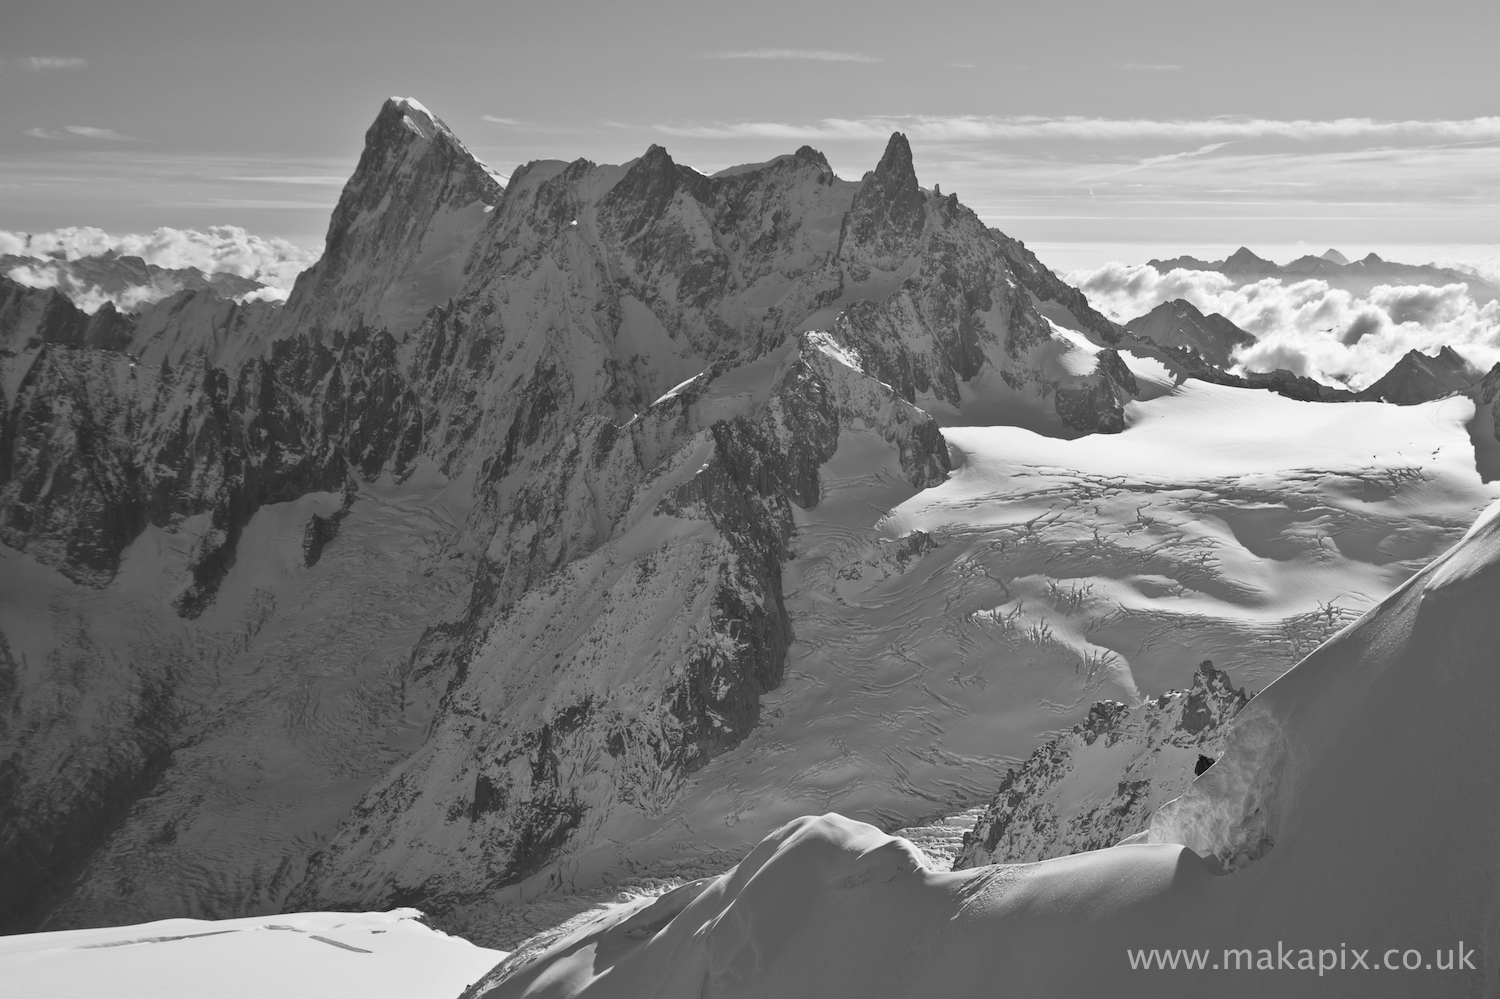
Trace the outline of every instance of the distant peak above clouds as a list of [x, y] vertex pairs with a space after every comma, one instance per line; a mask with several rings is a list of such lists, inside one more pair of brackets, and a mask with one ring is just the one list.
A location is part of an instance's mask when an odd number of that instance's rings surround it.
[[[1208, 316], [1216, 313], [1255, 337], [1254, 344], [1234, 346], [1231, 360], [1251, 373], [1283, 369], [1330, 385], [1358, 389], [1375, 386], [1401, 361], [1423, 368], [1417, 382], [1446, 385], [1444, 378], [1430, 377], [1418, 356], [1446, 358], [1454, 351], [1481, 371], [1500, 361], [1500, 288], [1467, 270], [1435, 264], [1414, 265], [1387, 260], [1372, 252], [1352, 263], [1336, 249], [1278, 264], [1242, 247], [1224, 259], [1209, 262], [1192, 256], [1150, 260], [1146, 265], [1115, 263], [1066, 275], [1104, 313], [1135, 328], [1165, 304], [1183, 299]], [[1414, 396], [1404, 388], [1394, 396]]]
[[1179, 269], [1186, 270], [1219, 272], [1239, 281], [1271, 277], [1293, 280], [1316, 277], [1330, 281], [1335, 286], [1365, 293], [1378, 284], [1413, 284], [1444, 285], [1459, 282], [1469, 285], [1469, 294], [1482, 305], [1500, 298], [1500, 290], [1470, 271], [1440, 266], [1434, 263], [1410, 264], [1386, 260], [1373, 252], [1352, 263], [1339, 251], [1331, 249], [1319, 256], [1308, 254], [1282, 265], [1258, 256], [1247, 247], [1242, 246], [1224, 260], [1208, 261], [1188, 255], [1167, 259], [1150, 259], [1147, 265], [1163, 273]]

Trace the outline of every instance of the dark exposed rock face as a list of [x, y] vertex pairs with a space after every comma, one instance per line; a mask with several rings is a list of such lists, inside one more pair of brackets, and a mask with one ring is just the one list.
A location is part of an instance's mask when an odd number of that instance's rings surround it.
[[[91, 691], [69, 690], [72, 701], [24, 711], [16, 683], [19, 668], [4, 637], [0, 635], [0, 745], [6, 751], [0, 757], [0, 877], [8, 888], [0, 899], [0, 934], [34, 929], [52, 906], [68, 894], [93, 852], [125, 822], [136, 800], [148, 792], [171, 762], [172, 736], [177, 714], [169, 671], [162, 670], [145, 677], [92, 677]], [[111, 730], [86, 726], [82, 738], [75, 734], [70, 713], [85, 696], [101, 697], [113, 689], [120, 695], [114, 703], [127, 722]], [[66, 733], [72, 744], [60, 763], [48, 754], [48, 736], [59, 730]], [[47, 664], [49, 671], [66, 675], [74, 665], [70, 660], [75, 650], [63, 648]]]
[[[1022, 286], [1040, 302], [1056, 302], [1067, 309], [1079, 324], [1103, 344], [1114, 345], [1120, 343], [1122, 329], [1093, 308], [1080, 290], [1066, 283], [1047, 267], [1021, 242], [995, 230], [991, 231]], [[956, 197], [950, 195], [955, 211], [958, 207]]]
[[79, 309], [62, 293], [54, 289], [38, 289], [25, 287], [0, 275], [0, 349], [15, 351], [31, 350], [45, 344], [108, 350], [121, 350], [131, 342], [135, 325], [133, 319], [118, 312], [111, 303], [105, 303], [91, 316]]
[[1500, 364], [1498, 364], [1470, 389], [1476, 402], [1480, 407], [1487, 406], [1492, 407], [1490, 428], [1496, 441], [1500, 441], [1500, 407], [1494, 407], [1495, 400], [1500, 394]]
[[[626, 168], [540, 162], [519, 169], [503, 191], [442, 124], [411, 101], [384, 105], [332, 220], [325, 259], [303, 275], [285, 309], [228, 303], [206, 291], [185, 291], [133, 317], [82, 314], [58, 297], [0, 284], [5, 402], [0, 430], [0, 540], [89, 587], [114, 579], [126, 549], [151, 524], [191, 542], [187, 580], [165, 602], [189, 622], [214, 606], [257, 510], [316, 493], [345, 493], [343, 508], [301, 519], [303, 568], [318, 566], [362, 485], [411, 482], [414, 470], [473, 489], [450, 554], [472, 558], [473, 582], [461, 612], [431, 624], [409, 653], [411, 679], [445, 693], [423, 748], [401, 758], [346, 817], [289, 898], [293, 905], [452, 905], [528, 876], [600, 830], [617, 807], [658, 813], [681, 780], [755, 729], [761, 695], [779, 684], [793, 632], [780, 589], [798, 508], [821, 502], [820, 468], [851, 435], [873, 435], [916, 488], [938, 484], [950, 471], [946, 443], [922, 402], [964, 403], [960, 386], [991, 372], [1080, 431], [1117, 431], [1135, 381], [1112, 348], [1098, 349], [1086, 375], [1064, 374], [1055, 357], [1079, 347], [1052, 327], [1035, 302], [1061, 303], [1098, 345], [1120, 334], [1018, 245], [986, 227], [955, 199], [920, 189], [906, 139], [894, 135], [878, 167], [859, 184], [839, 180], [813, 149], [706, 178], [655, 147]], [[46, 884], [63, 885], [118, 821], [172, 754], [85, 748], [94, 775], [71, 786], [25, 842], [65, 842]], [[130, 663], [111, 696], [121, 745], [137, 745], [129, 691], [168, 681]], [[44, 787], [25, 748], [37, 733], [9, 730], [0, 752], [21, 787]], [[170, 712], [154, 748], [182, 737]]]
[[[1156, 807], [1180, 793], [1192, 778], [1201, 775], [1222, 751], [1228, 724], [1249, 701], [1243, 690], [1234, 689], [1227, 675], [1206, 661], [1199, 666], [1189, 691], [1171, 691], [1134, 708], [1115, 701], [1096, 702], [1083, 722], [1040, 748], [1018, 769], [1010, 771], [991, 803], [965, 838], [952, 868], [961, 869], [996, 863], [1030, 862], [1107, 847], [1144, 829]], [[1091, 758], [1128, 746], [1129, 759], [1125, 766], [1109, 765], [1108, 772], [1122, 772], [1114, 793], [1099, 793], [1095, 774], [1090, 774]]]
[[207, 513], [211, 526], [198, 539], [191, 586], [175, 598], [181, 614], [194, 617], [207, 605], [232, 563], [240, 532], [258, 507], [314, 492], [341, 489], [351, 471], [369, 479], [387, 468], [400, 477], [421, 446], [422, 416], [415, 396], [401, 375], [389, 335], [356, 331], [332, 349], [300, 338], [277, 342], [269, 357], [245, 364], [233, 375], [204, 361], [192, 368], [153, 370], [116, 351], [44, 346], [30, 354], [0, 437], [0, 539], [81, 582], [99, 586], [113, 578], [123, 551], [149, 523], [164, 526]]
[[862, 252], [848, 255], [848, 274], [856, 283], [869, 280], [873, 271], [894, 272], [908, 260], [917, 248], [926, 225], [925, 198], [918, 184], [909, 143], [902, 133], [894, 133], [876, 169], [866, 174], [845, 218], [841, 242], [855, 245]]
[[1252, 346], [1257, 339], [1217, 313], [1205, 315], [1189, 302], [1179, 299], [1163, 303], [1144, 316], [1139, 317], [1126, 324], [1126, 329], [1134, 336], [1163, 348], [1183, 348], [1197, 355], [1210, 365], [1225, 369], [1233, 363], [1232, 354], [1238, 348]]
[[1435, 356], [1429, 356], [1414, 349], [1405, 354], [1384, 376], [1356, 395], [1362, 400], [1389, 402], [1398, 405], [1417, 405], [1464, 391], [1480, 379], [1480, 373], [1450, 347], [1444, 345]]

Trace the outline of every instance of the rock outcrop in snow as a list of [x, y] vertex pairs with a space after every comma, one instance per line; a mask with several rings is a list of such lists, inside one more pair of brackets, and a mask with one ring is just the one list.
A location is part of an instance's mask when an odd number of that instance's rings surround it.
[[1020, 768], [1009, 773], [996, 795], [965, 838], [953, 862], [954, 871], [991, 864], [1032, 862], [1105, 848], [1143, 831], [1159, 806], [1180, 794], [1192, 780], [1199, 756], [1215, 759], [1222, 753], [1227, 726], [1249, 700], [1243, 691], [1235, 689], [1226, 675], [1206, 661], [1199, 666], [1190, 690], [1172, 691], [1133, 707], [1116, 701], [1095, 702], [1084, 722], [1039, 748]]

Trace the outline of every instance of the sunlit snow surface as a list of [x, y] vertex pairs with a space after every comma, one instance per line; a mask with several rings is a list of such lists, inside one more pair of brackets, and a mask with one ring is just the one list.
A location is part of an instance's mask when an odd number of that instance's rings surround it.
[[620, 809], [601, 820], [601, 834], [516, 890], [501, 941], [556, 924], [603, 891], [566, 899], [545, 894], [549, 888], [718, 873], [774, 828], [799, 816], [835, 810], [891, 830], [986, 802], [1006, 773], [1052, 733], [1077, 723], [1098, 699], [1133, 700], [1188, 686], [1197, 663], [1209, 658], [1252, 692], [1264, 687], [1458, 539], [1500, 489], [1480, 483], [1466, 426], [1474, 407], [1462, 397], [1419, 406], [1301, 403], [1264, 392], [1190, 382], [1147, 387], [1152, 399], [1129, 405], [1125, 433], [1063, 440], [1012, 427], [945, 427], [956, 469], [947, 482], [919, 494], [903, 481], [884, 445], [862, 430], [846, 428], [837, 454], [823, 469], [823, 500], [798, 516], [799, 532], [783, 578], [796, 635], [783, 684], [762, 698], [762, 724], [748, 740], [657, 800], [648, 814]]
[[[1500, 674], [1494, 667], [1500, 631], [1493, 609], [1500, 596], [1500, 505], [1494, 506], [1458, 546], [1261, 693], [1234, 721], [1225, 753], [1180, 798], [1159, 810], [1142, 842], [1042, 862], [942, 872], [908, 842], [838, 815], [798, 818], [758, 843], [732, 872], [596, 914], [534, 952], [520, 951], [464, 997], [605, 997], [822, 999], [967, 995], [1024, 996], [1330, 996], [1495, 995], [1500, 983], [1500, 871], [1493, 862], [1500, 823], [1500, 728], [1494, 721]], [[1146, 951], [1201, 954], [1201, 971], [1132, 969]]]
[[[786, 582], [797, 637], [784, 685], [763, 698], [767, 722], [745, 745], [711, 764], [673, 809], [690, 825], [690, 842], [738, 840], [738, 821], [777, 822], [826, 807], [888, 821], [909, 821], [992, 788], [1006, 761], [1027, 755], [1044, 733], [1071, 725], [1099, 697], [1133, 700], [1187, 684], [1198, 661], [1209, 657], [1252, 690], [1261, 688], [1455, 540], [1496, 492], [1478, 479], [1464, 425], [1473, 407], [1461, 398], [1408, 409], [1380, 404], [1317, 405], [1274, 395], [1189, 382], [1171, 395], [1129, 407], [1125, 433], [1064, 441], [1009, 427], [945, 429], [959, 466], [946, 483], [914, 496], [866, 434], [848, 432], [824, 473], [825, 499], [804, 514]], [[932, 535], [932, 549], [903, 558], [894, 541], [918, 529]]]
[[95, 999], [104, 995], [121, 999], [325, 999], [339, 995], [367, 999], [450, 999], [506, 955], [430, 929], [419, 920], [415, 909], [379, 913], [305, 913], [214, 921], [177, 919], [127, 926], [0, 937], [0, 995], [17, 999]]

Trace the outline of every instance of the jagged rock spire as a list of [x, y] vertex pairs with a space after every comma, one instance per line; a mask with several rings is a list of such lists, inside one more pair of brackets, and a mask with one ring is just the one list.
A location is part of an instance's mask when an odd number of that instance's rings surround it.
[[885, 151], [875, 169], [866, 173], [846, 219], [844, 233], [846, 252], [857, 280], [867, 274], [870, 267], [892, 271], [908, 258], [915, 248], [925, 223], [924, 197], [917, 182], [910, 146], [904, 133], [892, 133]]

